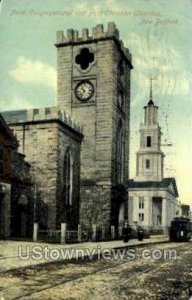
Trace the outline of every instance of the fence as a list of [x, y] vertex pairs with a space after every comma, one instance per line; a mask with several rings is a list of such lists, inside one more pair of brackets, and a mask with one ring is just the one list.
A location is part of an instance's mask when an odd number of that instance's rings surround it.
[[[66, 243], [78, 243], [90, 241], [97, 242], [101, 241], [114, 240], [122, 239], [122, 233], [124, 227], [120, 226], [116, 229], [115, 226], [106, 227], [104, 226], [100, 227], [95, 224], [92, 225], [92, 230], [88, 231], [84, 231], [79, 224], [77, 230], [67, 230], [67, 223], [61, 223], [61, 227], [60, 230], [39, 230], [39, 227], [37, 223], [34, 223], [33, 230], [33, 241], [37, 241], [50, 242], [65, 244]], [[143, 227], [144, 231], [145, 231], [146, 237], [151, 235], [158, 234], [168, 234], [168, 227], [159, 226], [157, 227]], [[137, 227], [132, 226], [132, 237], [137, 239]]]
[[82, 230], [81, 225], [78, 225], [78, 226], [77, 230], [67, 230], [67, 224], [65, 223], [61, 223], [61, 227], [60, 230], [43, 230], [39, 229], [39, 227], [38, 223], [34, 223], [33, 228], [33, 241], [49, 242], [65, 244], [66, 243], [78, 243], [90, 241], [96, 242], [98, 241], [102, 241], [120, 239], [122, 238], [122, 228], [121, 226], [116, 229], [115, 226], [107, 227], [108, 228], [104, 227], [106, 226], [100, 227], [95, 224], [92, 225], [92, 230], [90, 231], [86, 231]]

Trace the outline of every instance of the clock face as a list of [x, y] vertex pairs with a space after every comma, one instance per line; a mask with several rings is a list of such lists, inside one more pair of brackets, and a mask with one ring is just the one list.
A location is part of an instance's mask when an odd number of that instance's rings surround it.
[[92, 96], [94, 92], [94, 88], [91, 82], [87, 81], [83, 81], [85, 82], [81, 82], [76, 86], [75, 93], [77, 98], [82, 101], [88, 101]]

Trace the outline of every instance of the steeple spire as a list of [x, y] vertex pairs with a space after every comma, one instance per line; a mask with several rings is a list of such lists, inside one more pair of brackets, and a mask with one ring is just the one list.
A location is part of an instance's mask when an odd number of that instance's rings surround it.
[[150, 97], [148, 104], [150, 106], [154, 105], [153, 99], [152, 88], [152, 82], [153, 78], [150, 78], [150, 95], [149, 99]]

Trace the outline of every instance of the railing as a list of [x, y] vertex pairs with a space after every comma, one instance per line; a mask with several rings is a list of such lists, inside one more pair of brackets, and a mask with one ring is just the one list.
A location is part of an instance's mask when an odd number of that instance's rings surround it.
[[76, 242], [77, 244], [78, 240], [78, 231], [76, 230], [67, 230], [66, 233], [66, 237], [65, 242], [68, 243], [74, 243]]
[[[58, 243], [64, 244], [67, 243], [78, 243], [90, 241], [96, 242], [110, 240], [115, 240], [122, 239], [122, 233], [124, 227], [120, 226], [116, 229], [115, 226], [107, 227], [104, 226], [100, 227], [95, 224], [93, 224], [91, 231], [83, 231], [80, 224], [76, 230], [67, 230], [67, 223], [61, 223], [61, 230], [44, 230], [38, 229], [38, 224], [34, 222], [33, 241], [38, 241]], [[169, 227], [161, 226], [154, 226], [152, 227], [142, 226], [147, 236], [161, 234], [168, 234], [169, 230]], [[137, 226], [131, 226], [132, 230], [133, 238], [137, 238]]]
[[122, 226], [121, 226], [117, 229], [113, 225], [110, 227], [106, 227], [104, 226], [100, 227], [95, 224], [93, 224], [92, 229], [90, 232], [82, 230], [81, 225], [78, 225], [78, 226], [77, 230], [67, 230], [67, 226], [66, 223], [61, 223], [61, 229], [59, 230], [39, 230], [39, 227], [37, 223], [34, 223], [33, 230], [33, 241], [38, 241], [49, 242], [65, 244], [66, 243], [78, 243], [90, 241], [102, 241], [120, 239], [122, 238]]
[[61, 239], [61, 230], [39, 230], [38, 233], [38, 240], [40, 241], [47, 242], [60, 243]]

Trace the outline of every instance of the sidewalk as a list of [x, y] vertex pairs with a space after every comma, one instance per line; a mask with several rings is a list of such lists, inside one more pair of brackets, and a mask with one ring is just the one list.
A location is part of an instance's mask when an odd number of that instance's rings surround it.
[[[108, 249], [108, 250], [124, 248], [129, 247], [133, 247], [138, 245], [142, 245], [155, 244], [159, 242], [164, 242], [168, 241], [168, 237], [164, 235], [157, 236], [153, 236], [149, 239], [145, 239], [142, 241], [138, 241], [137, 239], [133, 239], [126, 243], [122, 241], [91, 242], [84, 243], [78, 244], [67, 244], [63, 245], [59, 244], [41, 243], [36, 242], [14, 241], [0, 241], [0, 273], [7, 270], [30, 266], [62, 260], [63, 261], [73, 259], [77, 259], [77, 253], [80, 253], [80, 258], [83, 252], [84, 257], [88, 256], [92, 257], [102, 251]], [[61, 255], [58, 257], [58, 253]], [[45, 254], [45, 249], [46, 251], [47, 254]]]

